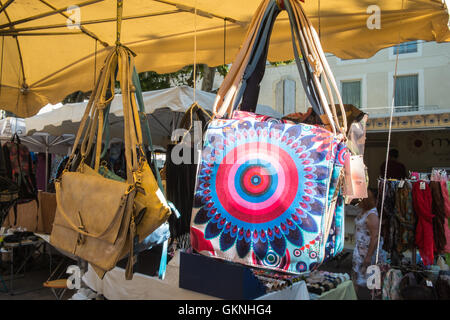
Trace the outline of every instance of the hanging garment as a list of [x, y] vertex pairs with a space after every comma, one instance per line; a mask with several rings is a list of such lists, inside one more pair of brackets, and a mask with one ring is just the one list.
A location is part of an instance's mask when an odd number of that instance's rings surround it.
[[177, 242], [177, 248], [186, 249], [191, 247], [190, 240], [190, 226], [196, 179], [198, 160], [202, 145], [196, 145], [195, 140], [203, 140], [201, 136], [194, 137], [201, 132], [196, 132], [196, 125], [200, 125], [197, 129], [203, 133], [210, 118], [209, 113], [195, 103], [186, 111], [178, 127], [187, 130], [193, 134], [189, 142], [181, 141], [177, 141], [168, 145], [167, 148], [165, 170], [166, 168], [166, 194], [169, 201], [171, 201], [178, 210], [180, 214], [179, 219], [173, 214], [169, 219], [171, 238]]
[[49, 179], [49, 183], [53, 181], [51, 180], [54, 180], [57, 174], [58, 170], [58, 168], [60, 164], [66, 156], [59, 155], [57, 154], [53, 154], [51, 159], [51, 169], [48, 177]]
[[[370, 236], [370, 232], [367, 226], [367, 217], [371, 214], [378, 216], [377, 208], [373, 208], [367, 211], [359, 213], [355, 218], [355, 247], [353, 253], [352, 269], [355, 273], [357, 277], [355, 282], [360, 286], [366, 287], [367, 277], [362, 271], [363, 262], [368, 252], [371, 237]], [[386, 261], [386, 252], [382, 250], [383, 244], [383, 237], [380, 237], [379, 247], [378, 262], [382, 264]], [[373, 266], [376, 262], [377, 249], [375, 250], [371, 258], [371, 263]]]
[[411, 182], [406, 181], [401, 189], [399, 184], [396, 194], [396, 207], [395, 216], [398, 221], [397, 225], [399, 229], [396, 232], [395, 249], [399, 255], [400, 254], [409, 249], [414, 248], [416, 217], [413, 209], [412, 198], [412, 186]]
[[[450, 200], [450, 181], [447, 181], [446, 183], [448, 196]], [[447, 251], [446, 258], [447, 263], [450, 267], [450, 251]], [[448, 217], [448, 225], [447, 223], [449, 230], [450, 228], [450, 217]], [[447, 241], [447, 245], [450, 245], [450, 241]], [[445, 188], [442, 189], [445, 190]]]
[[444, 250], [445, 253], [450, 253], [450, 198], [449, 193], [447, 187], [447, 181], [441, 180], [440, 185], [442, 196], [444, 203], [445, 215], [444, 224], [446, 243]]
[[424, 265], [432, 265], [434, 261], [434, 255], [435, 249], [433, 233], [433, 222], [432, 201], [431, 189], [425, 181], [420, 180], [413, 183], [413, 201], [414, 207], [418, 220], [416, 231], [415, 242], [419, 250], [420, 255], [423, 261]]
[[387, 273], [385, 279], [383, 283], [382, 294], [382, 299], [385, 300], [400, 300], [401, 296], [400, 295], [400, 283], [403, 277], [403, 275], [401, 271], [397, 269], [390, 269]]
[[37, 189], [40, 190], [45, 190], [46, 182], [46, 157], [45, 153], [38, 153], [37, 155], [36, 170], [36, 181]]
[[[381, 234], [384, 240], [383, 250], [390, 253], [395, 252], [396, 240], [396, 233], [398, 230], [398, 222], [399, 222], [396, 218], [396, 192], [399, 181], [391, 181], [387, 180], [385, 188], [385, 195], [383, 213], [381, 225]], [[379, 183], [377, 205], [378, 212], [382, 212], [381, 211], [383, 188], [383, 180], [380, 178]]]
[[14, 225], [17, 223], [17, 204], [26, 203], [34, 200], [38, 204], [37, 188], [36, 183], [35, 167], [33, 164], [31, 154], [29, 150], [21, 141], [17, 133], [15, 133], [11, 140], [4, 144], [2, 148], [2, 152], [4, 157], [4, 164], [7, 180], [11, 180], [18, 186], [19, 190], [18, 198], [15, 200], [14, 209], [14, 216], [15, 214]]
[[21, 143], [19, 136], [15, 134], [12, 139], [3, 145], [3, 152], [5, 161], [6, 173], [7, 177], [17, 183], [19, 187], [19, 196], [18, 203], [25, 203], [33, 200], [37, 201], [37, 193], [35, 169], [29, 150], [25, 145]]
[[[169, 220], [170, 227], [172, 238], [177, 240], [177, 247], [186, 249], [190, 247], [190, 241], [189, 236], [192, 207], [194, 196], [197, 166], [194, 161], [194, 148], [188, 147], [191, 152], [191, 163], [187, 163], [175, 164], [172, 160], [170, 156], [175, 145], [173, 144], [169, 144], [167, 149], [166, 168], [166, 192], [168, 200], [173, 203], [180, 213], [181, 217], [178, 219], [173, 215]], [[183, 157], [183, 153], [181, 151], [179, 156]]]
[[436, 181], [431, 181], [430, 186], [432, 198], [432, 211], [434, 215], [433, 220], [433, 237], [435, 245], [435, 253], [439, 254], [444, 253], [446, 244], [445, 230], [444, 223], [446, 223], [445, 205], [444, 200], [442, 195], [440, 182]]

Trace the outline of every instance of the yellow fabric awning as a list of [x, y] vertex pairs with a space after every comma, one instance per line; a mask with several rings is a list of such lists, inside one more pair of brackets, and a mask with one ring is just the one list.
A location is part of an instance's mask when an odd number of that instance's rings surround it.
[[[21, 117], [28, 117], [37, 113], [41, 107], [49, 103], [57, 103], [70, 93], [77, 91], [89, 91], [93, 87], [94, 75], [98, 74], [108, 50], [116, 43], [116, 0], [79, 0], [79, 4], [73, 0], [0, 0], [1, 65], [0, 72], [0, 109], [11, 111]], [[175, 71], [194, 62], [194, 30], [197, 30], [197, 62], [213, 66], [232, 62], [245, 35], [246, 28], [261, 0], [170, 0], [124, 0], [121, 42], [137, 53], [136, 64], [139, 72], [152, 71], [163, 73]], [[324, 50], [344, 59], [370, 57], [380, 49], [411, 40], [421, 40], [442, 42], [450, 40], [447, 8], [439, 0], [385, 0], [375, 1], [380, 12], [368, 10], [374, 1], [360, 0], [333, 1], [329, 0], [305, 0], [304, 7], [321, 37]], [[268, 60], [279, 61], [293, 59], [290, 29], [286, 13], [282, 13], [275, 24]], [[77, 18], [77, 11], [66, 12], [66, 8], [75, 4], [79, 6], [81, 29], [68, 29], [67, 24], [68, 17]], [[368, 20], [373, 24], [378, 16], [380, 29], [367, 27]], [[196, 19], [192, 12], [196, 2], [198, 15]], [[224, 31], [226, 31], [226, 47], [224, 51]]]

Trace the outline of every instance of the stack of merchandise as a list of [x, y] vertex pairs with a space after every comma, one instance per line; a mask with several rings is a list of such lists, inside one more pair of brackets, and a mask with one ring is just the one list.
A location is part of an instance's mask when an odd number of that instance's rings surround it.
[[383, 265], [382, 272], [382, 289], [375, 292], [377, 296], [381, 296], [381, 300], [448, 300], [450, 297], [450, 271], [425, 270], [419, 266], [413, 269], [411, 268], [390, 268], [389, 265]]
[[307, 285], [308, 291], [310, 293], [311, 299], [314, 299], [326, 292], [336, 288], [340, 284], [350, 279], [349, 275], [345, 273], [333, 273], [325, 271], [319, 271], [317, 270], [310, 273], [308, 277], [304, 279]]
[[278, 291], [291, 286], [295, 283], [304, 280], [304, 276], [298, 275], [281, 273], [274, 271], [270, 270], [258, 269], [252, 268], [251, 270], [256, 278], [264, 285], [266, 289], [266, 293], [272, 292], [274, 291]]

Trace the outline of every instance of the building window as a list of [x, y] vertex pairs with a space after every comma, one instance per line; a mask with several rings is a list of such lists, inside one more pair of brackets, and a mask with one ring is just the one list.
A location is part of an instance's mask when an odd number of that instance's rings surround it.
[[417, 111], [419, 102], [418, 91], [418, 74], [414, 74], [412, 75], [404, 75], [396, 77], [395, 86], [395, 98], [394, 102], [395, 106], [395, 111], [398, 112]]
[[278, 82], [276, 86], [276, 108], [283, 113], [283, 115], [291, 114], [296, 112], [296, 82], [293, 80], [286, 79]]
[[361, 106], [361, 80], [354, 80], [350, 81], [341, 81], [342, 100], [344, 104], [350, 104], [358, 108], [362, 107]]
[[393, 54], [396, 55], [397, 53], [401, 54], [414, 53], [418, 52], [418, 45], [417, 41], [409, 41], [411, 42], [406, 42], [393, 47]]

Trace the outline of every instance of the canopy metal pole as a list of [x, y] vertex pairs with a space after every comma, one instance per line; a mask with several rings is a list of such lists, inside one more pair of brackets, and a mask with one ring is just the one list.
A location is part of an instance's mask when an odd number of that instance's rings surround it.
[[[139, 19], [158, 16], [164, 15], [168, 15], [183, 12], [183, 11], [178, 9], [174, 10], [159, 12], [145, 14], [129, 16], [124, 16], [121, 20], [126, 20]], [[15, 28], [14, 30], [17, 32], [32, 31], [36, 31], [48, 29], [59, 28], [63, 28], [67, 26], [66, 22], [65, 24], [61, 24], [45, 25], [33, 27]], [[95, 24], [105, 23], [112, 22], [116, 22], [118, 18], [106, 18], [102, 19], [83, 21], [79, 22], [80, 26]], [[0, 34], [2, 34], [2, 31], [0, 31]]]
[[[46, 17], [60, 13], [65, 11], [72, 6], [67, 6], [65, 7], [47, 12], [30, 17], [10, 22], [6, 24], [0, 25], [0, 29], [4, 29], [9, 28], [16, 25], [32, 21]], [[103, 0], [92, 0], [84, 2], [76, 4], [75, 3], [76, 6], [81, 7], [94, 4], [100, 2], [105, 1]]]
[[205, 11], [197, 8], [174, 2], [163, 0], [154, 0], [152, 1], [163, 3], [169, 5], [174, 6], [178, 9], [187, 12], [194, 13], [195, 15], [199, 15], [203, 17], [211, 19], [213, 18], [217, 18], [222, 20], [225, 19], [231, 22], [240, 26], [240, 27], [244, 27], [248, 24], [245, 22], [239, 21], [235, 19], [229, 17], [225, 17], [217, 14]]
[[8, 0], [2, 7], [1, 5], [0, 12], [0, 13], [4, 11], [14, 0]]
[[45, 180], [44, 191], [47, 192], [48, 176], [48, 159], [49, 149], [48, 136], [45, 137], [46, 147], [46, 152], [45, 169]]

